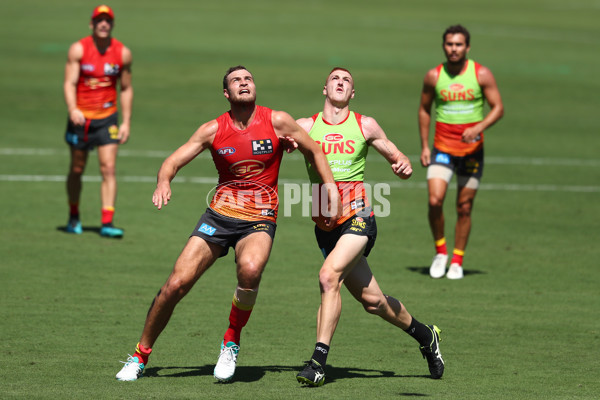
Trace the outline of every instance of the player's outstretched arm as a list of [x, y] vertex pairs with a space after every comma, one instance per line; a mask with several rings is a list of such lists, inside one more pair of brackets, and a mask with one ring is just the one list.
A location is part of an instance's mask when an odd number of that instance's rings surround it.
[[326, 157], [320, 147], [296, 121], [288, 114], [282, 111], [273, 111], [272, 119], [276, 134], [280, 137], [291, 138], [297, 145], [298, 150], [303, 154], [307, 161], [313, 165], [327, 190], [329, 199], [329, 209], [330, 217], [326, 224], [332, 227], [340, 217], [342, 212], [341, 201], [337, 187], [334, 180], [333, 175]]
[[170, 183], [176, 175], [178, 171], [211, 145], [218, 127], [216, 120], [212, 120], [199, 127], [186, 143], [181, 146], [164, 161], [159, 170], [157, 176], [157, 185], [152, 197], [153, 204], [160, 210], [163, 205], [167, 205], [171, 198], [171, 190]]
[[402, 179], [408, 179], [413, 174], [412, 166], [410, 161], [387, 137], [385, 133], [374, 118], [363, 116], [362, 123], [363, 132], [368, 143], [376, 149], [391, 165], [393, 173]]

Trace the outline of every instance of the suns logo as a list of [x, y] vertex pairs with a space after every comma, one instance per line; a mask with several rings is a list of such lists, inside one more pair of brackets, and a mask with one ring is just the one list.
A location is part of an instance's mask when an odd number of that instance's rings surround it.
[[355, 141], [353, 140], [344, 140], [344, 136], [339, 133], [329, 133], [323, 136], [323, 142], [317, 141], [315, 142], [321, 145], [323, 151], [326, 155], [331, 154], [352, 154], [356, 151], [354, 147]]

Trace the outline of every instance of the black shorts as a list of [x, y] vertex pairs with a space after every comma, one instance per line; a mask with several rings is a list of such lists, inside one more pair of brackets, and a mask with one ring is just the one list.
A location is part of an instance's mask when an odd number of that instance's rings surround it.
[[267, 220], [259, 221], [249, 221], [228, 217], [217, 213], [208, 207], [206, 211], [202, 216], [190, 236], [197, 236], [208, 242], [222, 246], [224, 249], [220, 257], [227, 255], [230, 246], [234, 248], [238, 241], [251, 234], [257, 232], [265, 232], [274, 240], [276, 228], [276, 223]]
[[463, 156], [455, 156], [442, 152], [434, 147], [431, 158], [431, 165], [440, 165], [448, 168], [455, 172], [457, 176], [468, 177], [473, 177], [479, 179], [482, 177], [484, 165], [484, 152], [483, 147], [474, 153]]
[[[338, 227], [330, 231], [325, 231], [315, 226], [315, 234], [318, 245], [322, 252], [325, 259], [334, 248], [341, 236], [345, 234], [351, 234], [368, 237], [368, 241], [363, 255], [366, 257], [368, 256], [375, 243], [377, 235], [377, 228], [374, 214], [371, 210], [366, 217], [355, 215]], [[368, 214], [363, 212], [362, 212], [359, 214]]]
[[65, 141], [72, 147], [79, 150], [84, 150], [88, 151], [92, 150], [97, 146], [107, 145], [108, 144], [119, 143], [118, 135], [119, 131], [118, 122], [118, 113], [115, 113], [106, 118], [100, 119], [86, 119], [86, 123], [82, 126], [75, 126], [69, 119], [67, 125], [65, 136]]

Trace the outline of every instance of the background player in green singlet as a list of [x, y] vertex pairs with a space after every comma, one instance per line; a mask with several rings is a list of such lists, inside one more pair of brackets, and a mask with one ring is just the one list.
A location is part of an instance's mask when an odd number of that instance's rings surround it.
[[[423, 166], [428, 168], [427, 174], [429, 198], [428, 219], [435, 243], [436, 254], [430, 268], [430, 276], [437, 279], [445, 276], [450, 279], [463, 279], [463, 257], [471, 229], [471, 216], [474, 199], [478, 189], [484, 166], [483, 139], [483, 132], [503, 116], [503, 104], [494, 76], [489, 69], [467, 58], [470, 47], [470, 35], [467, 29], [459, 24], [448, 28], [443, 35], [443, 47], [447, 61], [428, 71], [425, 77], [418, 114], [419, 126], [422, 150], [420, 159]], [[455, 230], [455, 244], [449, 270], [445, 273], [448, 256], [444, 227], [443, 204], [452, 174], [457, 173], [457, 182], [458, 188], [456, 202], [457, 220]], [[434, 102], [436, 107], [436, 120], [433, 153], [429, 147], [429, 133], [431, 117], [431, 109]], [[484, 118], [483, 104], [486, 99], [491, 109]]]
[[[353, 77], [347, 69], [335, 68], [328, 75], [323, 91], [325, 102], [323, 111], [310, 118], [298, 119], [298, 124], [308, 131], [310, 136], [323, 147], [342, 197], [343, 214], [334, 228], [321, 224], [321, 216], [312, 217], [317, 223], [315, 230], [318, 244], [325, 258], [319, 274], [321, 294], [321, 303], [317, 316], [317, 342], [311, 359], [297, 376], [298, 382], [312, 386], [321, 386], [325, 379], [324, 369], [331, 341], [341, 314], [341, 288], [343, 284], [363, 306], [365, 310], [404, 330], [420, 343], [420, 349], [427, 361], [432, 378], [441, 378], [444, 370], [444, 363], [439, 348], [439, 329], [433, 325], [424, 325], [411, 316], [400, 301], [383, 293], [371, 271], [366, 258], [374, 244], [377, 232], [375, 217], [368, 204], [363, 184], [364, 169], [368, 146], [372, 146], [390, 163], [393, 173], [402, 179], [408, 179], [412, 174], [411, 162], [388, 138], [375, 119], [350, 111], [349, 103], [355, 94]], [[309, 164], [309, 176], [314, 184], [319, 181]], [[316, 199], [313, 191], [313, 205]]]

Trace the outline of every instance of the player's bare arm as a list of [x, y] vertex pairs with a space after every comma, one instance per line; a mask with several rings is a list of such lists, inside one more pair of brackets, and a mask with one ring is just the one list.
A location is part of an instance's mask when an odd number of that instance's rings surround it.
[[273, 111], [272, 120], [275, 131], [278, 137], [289, 137], [296, 143], [299, 150], [304, 156], [314, 167], [328, 191], [331, 217], [325, 222], [329, 226], [333, 226], [336, 221], [340, 218], [342, 210], [340, 197], [328, 162], [326, 157], [318, 145], [298, 123], [287, 113], [280, 111]]
[[178, 171], [211, 145], [218, 128], [218, 124], [216, 120], [212, 120], [199, 127], [186, 143], [181, 146], [166, 159], [161, 166], [158, 172], [157, 179], [157, 185], [152, 197], [153, 204], [160, 210], [163, 205], [167, 205], [171, 198], [171, 189], [170, 184]]
[[64, 91], [64, 96], [70, 120], [74, 125], [81, 126], [85, 124], [85, 118], [82, 112], [77, 107], [77, 96], [76, 91], [79, 78], [80, 68], [80, 62], [83, 56], [83, 47], [80, 42], [76, 42], [69, 47], [67, 60], [65, 68]]
[[132, 56], [131, 52], [127, 47], [123, 47], [122, 55], [123, 65], [120, 78], [120, 102], [122, 121], [119, 130], [119, 139], [121, 144], [127, 142], [130, 134], [130, 124], [132, 111], [133, 97], [132, 77], [131, 74]]
[[[284, 148], [287, 153], [291, 153], [298, 148], [298, 144], [290, 136], [286, 137], [279, 138]], [[296, 119], [296, 123], [302, 127], [308, 133], [312, 127], [314, 123], [313, 118], [301, 118], [297, 120]]]
[[479, 70], [478, 78], [478, 82], [481, 88], [482, 92], [490, 107], [490, 110], [483, 120], [474, 126], [464, 130], [462, 136], [462, 141], [467, 143], [475, 141], [478, 135], [497, 122], [503, 115], [504, 111], [500, 93], [494, 77], [492, 73], [487, 67], [481, 66]]
[[420, 159], [422, 165], [427, 168], [431, 161], [431, 151], [429, 147], [429, 132], [431, 120], [431, 110], [433, 102], [435, 98], [435, 86], [438, 76], [436, 69], [435, 68], [428, 71], [424, 79], [424, 80], [418, 114], [419, 129], [422, 149]]
[[400, 179], [408, 179], [412, 174], [412, 166], [410, 161], [387, 137], [383, 130], [374, 118], [363, 116], [362, 121], [362, 130], [368, 143], [378, 151], [391, 165], [392, 170]]

